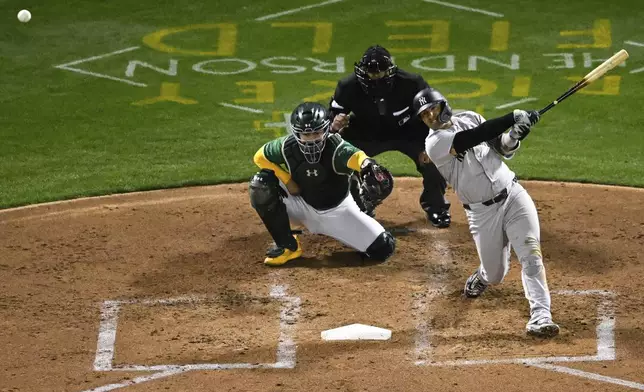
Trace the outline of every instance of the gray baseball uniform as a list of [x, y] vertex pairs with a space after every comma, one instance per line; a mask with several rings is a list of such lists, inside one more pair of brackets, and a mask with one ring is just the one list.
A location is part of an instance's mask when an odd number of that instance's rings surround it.
[[484, 282], [492, 284], [501, 282], [509, 270], [510, 244], [514, 249], [522, 265], [522, 279], [525, 295], [529, 302], [532, 317], [550, 316], [550, 298], [540, 246], [540, 227], [536, 208], [529, 194], [515, 179], [515, 175], [504, 162], [502, 158], [510, 159], [519, 145], [510, 153], [502, 156], [503, 152], [497, 151], [491, 142], [482, 143], [458, 156], [453, 155], [452, 146], [456, 133], [474, 128], [486, 120], [476, 112], [466, 111], [452, 116], [452, 128], [437, 130], [431, 130], [426, 140], [426, 152], [441, 173], [454, 189], [459, 199], [465, 205], [470, 231], [475, 241], [480, 261], [479, 271]]

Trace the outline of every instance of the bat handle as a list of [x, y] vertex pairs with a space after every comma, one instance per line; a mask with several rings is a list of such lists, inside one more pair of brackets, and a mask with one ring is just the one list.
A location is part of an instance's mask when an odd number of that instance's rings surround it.
[[556, 100], [554, 101], [545, 107], [543, 109], [539, 110], [539, 115], [542, 115], [551, 109], [558, 104], [558, 101]]
[[540, 110], [539, 113], [541, 115], [543, 114], [576, 92], [585, 87], [588, 83], [588, 81], [584, 79], [576, 84], [569, 90], [547, 106]]

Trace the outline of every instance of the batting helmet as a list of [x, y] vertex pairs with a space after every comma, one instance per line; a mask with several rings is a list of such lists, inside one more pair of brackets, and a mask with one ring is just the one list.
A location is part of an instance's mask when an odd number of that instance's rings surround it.
[[452, 118], [452, 110], [446, 98], [441, 93], [434, 89], [426, 88], [416, 94], [413, 100], [413, 108], [417, 115], [426, 110], [437, 105], [441, 105], [441, 110], [438, 119], [441, 123], [446, 123]]

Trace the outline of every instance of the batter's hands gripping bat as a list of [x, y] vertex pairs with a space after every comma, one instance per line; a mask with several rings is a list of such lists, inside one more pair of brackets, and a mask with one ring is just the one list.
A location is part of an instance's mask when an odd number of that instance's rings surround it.
[[626, 50], [622, 49], [590, 72], [581, 80], [554, 101], [539, 111], [540, 116], [565, 99], [601, 77], [609, 71], [625, 61], [630, 56]]

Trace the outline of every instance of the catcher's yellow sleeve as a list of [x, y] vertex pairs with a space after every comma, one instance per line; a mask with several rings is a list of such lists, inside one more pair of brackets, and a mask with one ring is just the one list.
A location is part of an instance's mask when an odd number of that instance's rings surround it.
[[264, 151], [264, 146], [262, 146], [256, 153], [253, 158], [254, 163], [262, 169], [268, 169], [274, 171], [275, 174], [283, 184], [287, 184], [291, 179], [291, 175], [286, 171], [282, 169], [279, 165], [272, 162], [265, 156]]
[[362, 163], [365, 159], [370, 158], [361, 150], [359, 150], [352, 155], [347, 162], [347, 167], [355, 171], [360, 172]]

